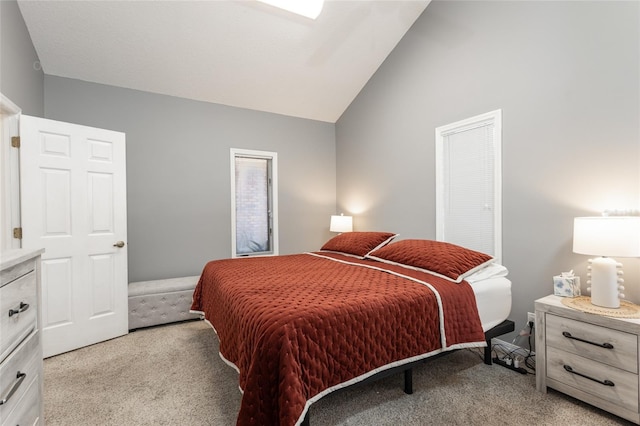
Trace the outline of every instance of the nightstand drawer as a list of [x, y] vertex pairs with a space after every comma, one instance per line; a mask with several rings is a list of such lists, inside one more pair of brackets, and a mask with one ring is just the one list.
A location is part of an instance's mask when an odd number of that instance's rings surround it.
[[550, 314], [546, 315], [546, 342], [547, 346], [553, 347], [618, 368], [637, 374], [638, 370], [638, 337], [634, 334], [620, 331]]
[[604, 365], [589, 359], [573, 354], [561, 351], [555, 348], [547, 347], [547, 377], [588, 393], [622, 407], [637, 412], [638, 408], [638, 376], [610, 366]]

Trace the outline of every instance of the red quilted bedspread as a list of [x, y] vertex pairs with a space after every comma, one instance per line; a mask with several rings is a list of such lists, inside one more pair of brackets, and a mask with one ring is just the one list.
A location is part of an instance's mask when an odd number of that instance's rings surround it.
[[239, 369], [239, 383], [243, 393], [237, 425], [293, 425], [302, 420], [309, 403], [329, 391], [363, 379], [377, 371], [451, 349], [484, 346], [485, 342], [472, 289], [466, 282], [456, 284], [425, 273], [369, 260], [360, 260], [338, 254], [306, 254], [210, 261], [205, 267], [195, 291], [192, 310], [203, 312], [218, 334], [221, 356]]

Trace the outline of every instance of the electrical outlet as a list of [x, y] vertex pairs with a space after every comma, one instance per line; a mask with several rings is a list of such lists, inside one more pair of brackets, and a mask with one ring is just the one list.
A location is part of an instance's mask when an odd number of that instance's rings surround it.
[[529, 322], [533, 322], [535, 325], [535, 313], [531, 312], [528, 312], [527, 315], [527, 325]]

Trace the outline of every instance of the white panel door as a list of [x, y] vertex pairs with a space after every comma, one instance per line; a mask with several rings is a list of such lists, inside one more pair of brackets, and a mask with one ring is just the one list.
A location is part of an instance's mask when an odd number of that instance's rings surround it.
[[128, 330], [128, 287], [126, 235], [126, 198], [125, 135], [122, 133], [22, 115], [20, 119], [21, 147], [20, 152], [21, 200], [23, 237], [22, 244], [24, 248], [45, 247], [42, 259], [42, 321], [44, 358], [126, 334]]

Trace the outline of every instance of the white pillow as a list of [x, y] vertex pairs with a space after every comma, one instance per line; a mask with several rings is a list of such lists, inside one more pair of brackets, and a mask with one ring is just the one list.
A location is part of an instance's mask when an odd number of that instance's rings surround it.
[[504, 266], [500, 264], [493, 262], [485, 267], [474, 272], [464, 279], [471, 284], [480, 281], [496, 277], [506, 277], [508, 274], [508, 269]]

